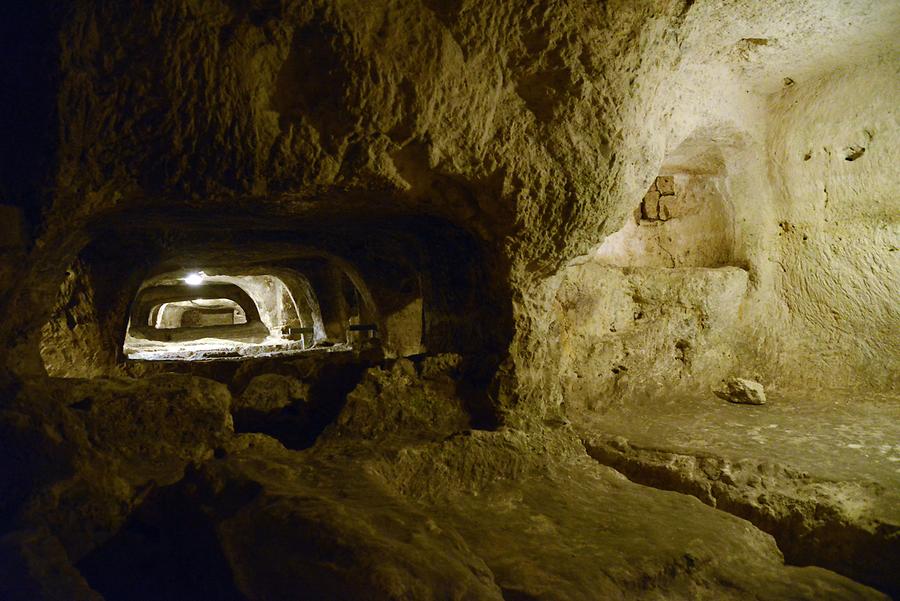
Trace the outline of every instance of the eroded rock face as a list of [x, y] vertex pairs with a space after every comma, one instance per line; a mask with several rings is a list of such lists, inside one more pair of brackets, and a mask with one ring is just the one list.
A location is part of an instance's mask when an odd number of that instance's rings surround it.
[[240, 395], [235, 398], [232, 406], [235, 411], [250, 410], [262, 412], [269, 412], [285, 408], [295, 403], [305, 401], [309, 394], [309, 385], [294, 377], [277, 374], [262, 374], [252, 379]]
[[748, 520], [774, 537], [790, 563], [823, 565], [886, 591], [896, 591], [900, 586], [891, 564], [900, 551], [896, 539], [900, 526], [893, 520], [874, 517], [871, 510], [883, 493], [879, 484], [868, 482], [839, 482], [819, 480], [806, 473], [781, 465], [769, 463], [756, 464], [748, 459], [735, 463], [713, 456], [697, 456], [633, 447], [622, 436], [607, 440], [595, 439], [586, 443], [588, 453], [602, 463], [620, 471], [636, 482], [693, 495], [708, 504]]
[[330, 431], [330, 436], [377, 439], [394, 434], [433, 437], [439, 434], [448, 435], [468, 428], [470, 417], [457, 393], [461, 357], [457, 355], [443, 355], [427, 358], [418, 366], [408, 359], [398, 359], [389, 370], [374, 368], [367, 371], [359, 385], [347, 397], [347, 402]]
[[[458, 598], [488, 599], [523, 598], [593, 599], [602, 596], [682, 599], [881, 598], [880, 594], [820, 568], [787, 568], [771, 538], [740, 520], [684, 496], [638, 486], [590, 458], [571, 429], [557, 424], [534, 432], [469, 430], [467, 408], [458, 394], [462, 365], [460, 356], [444, 355], [368, 369], [333, 423], [309, 450], [295, 452], [264, 433], [232, 435], [228, 410], [233, 402], [222, 384], [190, 376], [163, 375], [136, 381], [67, 381], [62, 403], [40, 402], [49, 386], [27, 385], [2, 423], [57, 441], [57, 456], [46, 459], [57, 471], [33, 464], [26, 473], [43, 475], [49, 482], [29, 486], [39, 494], [25, 497], [17, 533], [5, 538], [1, 551], [12, 559], [12, 582], [25, 583], [8, 598], [49, 598], [60, 591], [70, 598], [136, 599], [211, 594], [223, 599], [293, 598], [300, 589], [311, 598], [431, 599]], [[248, 399], [279, 381], [288, 395], [298, 379], [265, 373], [250, 380]], [[57, 426], [37, 430], [27, 425], [29, 416]], [[169, 430], [163, 436], [146, 434], [168, 420]], [[10, 438], [18, 449], [26, 447], [22, 436]], [[139, 417], [132, 421], [121, 413], [128, 409]], [[41, 440], [37, 448], [55, 448]]]
[[[4, 143], [0, 180], [4, 222], [0, 244], [0, 464], [8, 486], [0, 504], [4, 564], [25, 584], [9, 598], [129, 598], [135, 589], [116, 574], [140, 573], [150, 597], [291, 598], [300, 584], [324, 598], [869, 598], [875, 593], [825, 570], [785, 568], [773, 540], [746, 523], [681, 495], [631, 484], [585, 455], [580, 442], [610, 432], [612, 409], [636, 407], [647, 430], [666, 407], [695, 401], [721, 379], [740, 372], [774, 390], [830, 387], [897, 396], [896, 189], [896, 2], [614, 1], [599, 6], [567, 0], [396, 1], [162, 1], [135, 5], [83, 2], [64, 8], [41, 2], [14, 9], [1, 25], [12, 46], [0, 72]], [[144, 278], [204, 261], [227, 266], [323, 255], [352, 266], [370, 285], [385, 348], [313, 368], [289, 362], [159, 366], [125, 364], [118, 351], [130, 303]], [[786, 460], [758, 482], [732, 459], [672, 451], [650, 456], [613, 446], [600, 454], [653, 473], [684, 464], [673, 479], [710, 504], [714, 499], [773, 531], [788, 522], [800, 548], [849, 540], [892, 560], [894, 531], [852, 515], [837, 499], [859, 491], [804, 481]], [[894, 583], [872, 576], [847, 553], [818, 559], [886, 589]], [[337, 333], [346, 316], [330, 305], [317, 328]], [[167, 370], [186, 372], [138, 380], [78, 380]], [[156, 571], [117, 562], [144, 549]], [[718, 415], [722, 431], [734, 419], [702, 406], [697, 423]], [[783, 488], [776, 502], [758, 501], [767, 486]], [[761, 417], [780, 402], [751, 410], [717, 403]], [[848, 539], [824, 536], [831, 526], [852, 532]], [[745, 433], [754, 444], [767, 424], [756, 424]], [[894, 458], [895, 443], [874, 452]], [[159, 574], [179, 574], [169, 589]]]
[[3, 500], [4, 527], [12, 529], [44, 528], [47, 536], [58, 539], [73, 562], [117, 531], [132, 508], [139, 504], [148, 489], [173, 483], [182, 478], [186, 465], [209, 460], [215, 448], [231, 435], [230, 395], [223, 385], [197, 377], [166, 375], [138, 380], [60, 380], [26, 383], [19, 395], [2, 408], [3, 446], [2, 471], [6, 489]]
[[109, 343], [110, 333], [106, 330], [108, 325], [100, 315], [97, 306], [97, 294], [92, 277], [81, 262], [76, 262], [66, 274], [66, 278], [60, 288], [52, 316], [41, 329], [41, 341], [40, 348], [41, 358], [48, 375], [55, 377], [75, 377], [88, 378], [124, 374], [116, 365], [114, 348]]
[[[896, 106], [882, 106], [883, 99], [897, 91], [897, 82], [880, 75], [891, 69], [894, 53], [860, 66], [850, 66], [808, 81], [803, 89], [790, 86], [771, 98], [770, 152], [789, 158], [790, 163], [777, 170], [779, 207], [777, 236], [784, 269], [778, 283], [778, 294], [791, 309], [789, 317], [797, 334], [791, 341], [794, 348], [786, 356], [789, 385], [816, 387], [832, 384], [887, 390], [898, 389], [897, 358], [895, 344], [897, 305], [886, 292], [900, 285], [900, 274], [896, 261], [897, 237], [896, 204], [893, 181], [882, 166], [896, 161], [898, 128], [888, 121], [896, 116]], [[872, 95], [867, 112], [855, 111], [854, 91], [865, 77]], [[793, 103], [802, 95], [811, 101]], [[850, 148], [855, 146], [866, 150], [864, 155]], [[866, 240], [865, 249], [853, 241]]]
[[[345, 436], [304, 457], [257, 435], [242, 435], [229, 448], [227, 457], [209, 463], [180, 490], [192, 501], [206, 507], [238, 589], [249, 598], [289, 598], [301, 589], [313, 598], [447, 598], [500, 599], [515, 595], [531, 598], [596, 599], [598, 594], [636, 598], [744, 598], [751, 594], [762, 598], [881, 597], [844, 579], [817, 569], [784, 568], [772, 540], [737, 520], [674, 494], [648, 491], [589, 461], [567, 435], [534, 436], [509, 431], [496, 433], [484, 432], [416, 445], [384, 454], [364, 440], [354, 441]], [[610, 504], [596, 504], [597, 495], [614, 501]], [[569, 550], [574, 542], [581, 551], [574, 557]], [[280, 549], [274, 556], [263, 550]]]
[[[737, 325], [748, 283], [748, 274], [739, 268], [692, 270], [641, 268], [622, 270], [589, 261], [568, 268], [556, 296], [555, 334], [558, 340], [559, 372], [556, 376], [572, 420], [581, 413], [599, 411], [619, 399], [694, 389], [705, 381], [711, 386], [734, 359], [724, 348], [730, 340], [724, 335]], [[554, 387], [555, 381], [547, 374], [546, 388]]]
[[6, 599], [16, 601], [30, 599], [70, 599], [78, 601], [103, 601], [103, 597], [88, 585], [82, 574], [71, 564], [69, 557], [62, 545], [44, 529], [16, 531], [5, 534], [0, 541], [0, 575], [2, 579], [0, 590]]

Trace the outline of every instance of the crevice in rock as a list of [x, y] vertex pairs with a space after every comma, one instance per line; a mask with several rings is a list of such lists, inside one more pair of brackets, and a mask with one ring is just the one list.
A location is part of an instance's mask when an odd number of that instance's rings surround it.
[[351, 391], [358, 385], [370, 362], [350, 362], [342, 364], [326, 364], [320, 367], [309, 388], [305, 399], [298, 399], [272, 411], [258, 408], [240, 408], [233, 411], [235, 431], [239, 433], [262, 433], [277, 439], [287, 448], [295, 450], [307, 449], [313, 445], [319, 436], [336, 418], [345, 404], [347, 395]]
[[504, 601], [537, 601], [538, 598], [523, 591], [502, 587], [501, 588], [501, 593]]
[[287, 448], [302, 449], [312, 446], [318, 437], [337, 417], [346, 402], [347, 394], [355, 388], [362, 379], [368, 365], [351, 363], [343, 365], [328, 365], [324, 367], [317, 380], [310, 388], [310, 401], [306, 429], [299, 433], [295, 440], [281, 440]]
[[197, 505], [188, 501], [177, 485], [153, 491], [114, 537], [82, 559], [76, 566], [90, 585], [109, 601], [192, 600], [238, 601], [247, 599], [236, 587], [232, 573], [209, 519]]
[[745, 460], [733, 463], [720, 457], [677, 453], [656, 449], [634, 447], [623, 437], [582, 439], [588, 455], [601, 464], [613, 468], [637, 484], [694, 496], [705, 504], [748, 521], [774, 538], [787, 564], [799, 566], [815, 565], [834, 571], [895, 596], [900, 595], [900, 581], [891, 563], [900, 551], [900, 527], [858, 514], [860, 508], [879, 492], [876, 484], [820, 480], [786, 466]]
[[849, 162], [854, 161], [859, 158], [865, 153], [866, 149], [864, 147], [853, 145], [844, 149], [845, 160]]

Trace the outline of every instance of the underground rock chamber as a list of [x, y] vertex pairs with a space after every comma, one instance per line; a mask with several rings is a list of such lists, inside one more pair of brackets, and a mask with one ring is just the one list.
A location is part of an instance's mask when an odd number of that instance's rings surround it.
[[[294, 234], [267, 225], [236, 245], [215, 231], [189, 228], [164, 234], [154, 227], [142, 230], [123, 225], [131, 219], [125, 216], [98, 226], [99, 231], [66, 270], [48, 322], [41, 329], [40, 355], [49, 376], [75, 377], [156, 369], [148, 363], [202, 362], [344, 352], [390, 358], [422, 354], [429, 346], [437, 350], [458, 348], [484, 337], [472, 322], [456, 326], [464, 312], [474, 310], [472, 291], [452, 289], [453, 282], [474, 282], [485, 277], [473, 242], [437, 223], [415, 225], [434, 235], [434, 248], [422, 250], [422, 240], [400, 238], [406, 219], [388, 227], [379, 241], [362, 232], [371, 225], [339, 226], [335, 237], [355, 246], [361, 238], [379, 254], [349, 260], [339, 255], [347, 250], [318, 240], [296, 241]], [[451, 266], [446, 253], [466, 253], [470, 259]], [[140, 264], [130, 262], [133, 256], [144, 256]], [[164, 248], [157, 239], [168, 238]]]
[[898, 161], [897, 3], [740, 0], [736, 2], [480, 2], [189, 2], [169, 0], [125, 6], [88, 0], [68, 6], [39, 1], [6, 9], [0, 28], [0, 201], [0, 600], [271, 599], [711, 600], [884, 599], [900, 595], [900, 432], [896, 165]]
[[279, 274], [244, 275], [237, 271], [207, 269], [160, 275], [142, 283], [133, 302], [122, 350], [128, 359], [155, 360], [202, 360], [298, 353], [318, 348], [332, 351], [360, 349], [374, 345], [378, 329], [370, 294], [361, 294], [346, 274], [331, 266], [331, 288], [336, 294], [329, 299], [331, 313], [340, 313], [329, 322], [332, 339], [326, 332], [317, 296], [306, 275], [284, 269]]

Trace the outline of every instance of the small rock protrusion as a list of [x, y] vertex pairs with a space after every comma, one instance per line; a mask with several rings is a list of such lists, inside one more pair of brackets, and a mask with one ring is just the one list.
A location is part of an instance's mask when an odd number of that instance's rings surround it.
[[670, 196], [675, 195], [675, 185], [673, 176], [660, 176], [656, 178], [656, 185], [661, 197], [662, 196]]
[[630, 445], [628, 441], [625, 437], [620, 436], [616, 436], [609, 441], [609, 445], [614, 449], [621, 452], [628, 452], [630, 449]]
[[660, 220], [665, 221], [670, 219], [673, 215], [672, 208], [670, 202], [676, 198], [673, 196], [661, 196], [659, 203], [659, 208], [658, 212]]
[[676, 197], [675, 192], [675, 182], [673, 176], [658, 176], [654, 181], [643, 198], [640, 208], [640, 219], [646, 221], [664, 221], [670, 219], [673, 215], [673, 208]]
[[391, 371], [392, 375], [399, 376], [404, 376], [411, 378], [416, 378], [417, 374], [415, 365], [409, 358], [400, 358], [395, 361]]
[[642, 205], [642, 218], [650, 220], [654, 220], [658, 219], [659, 192], [655, 189], [651, 188], [644, 197]]
[[713, 391], [719, 397], [730, 402], [740, 404], [761, 405], [766, 403], [766, 398], [763, 385], [758, 382], [741, 378], [731, 378], [723, 382], [722, 388]]
[[257, 376], [251, 380], [241, 395], [234, 398], [232, 405], [232, 410], [252, 410], [262, 412], [271, 412], [281, 410], [299, 401], [303, 402], [308, 398], [309, 390], [309, 385], [291, 376], [287, 376], [274, 373], [268, 373]]

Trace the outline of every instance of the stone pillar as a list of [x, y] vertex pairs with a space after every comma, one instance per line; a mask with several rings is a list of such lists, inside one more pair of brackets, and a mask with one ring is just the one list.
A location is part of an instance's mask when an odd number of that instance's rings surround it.
[[326, 336], [328, 340], [339, 342], [345, 342], [348, 322], [348, 307], [343, 291], [342, 279], [345, 277], [342, 271], [335, 265], [330, 263], [321, 269], [307, 272], [317, 295]]

